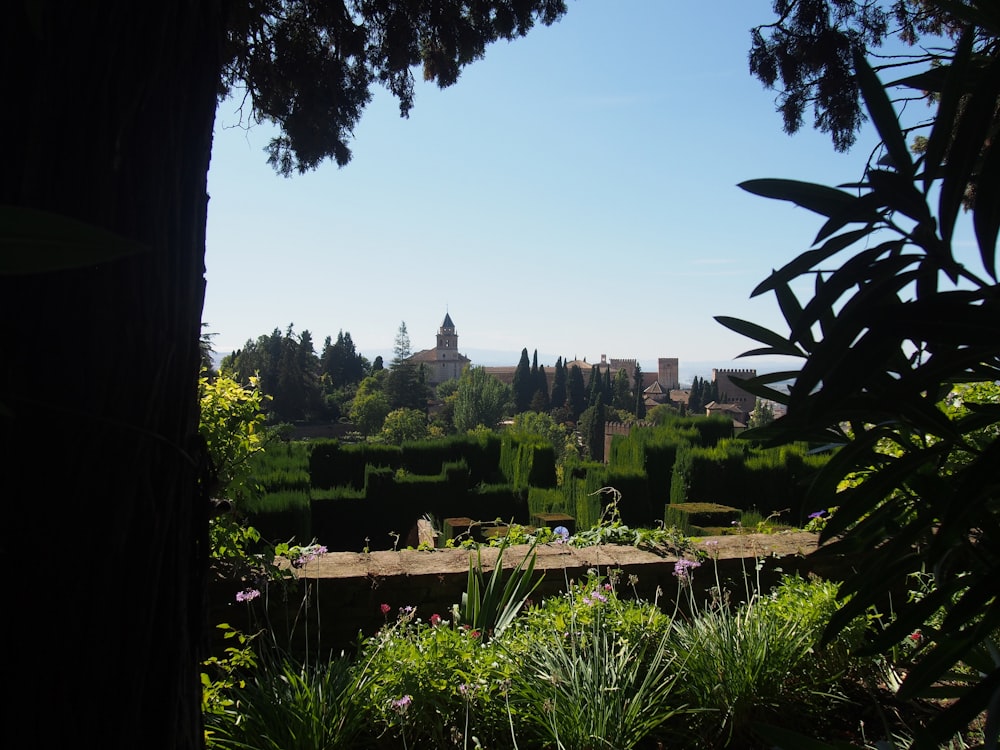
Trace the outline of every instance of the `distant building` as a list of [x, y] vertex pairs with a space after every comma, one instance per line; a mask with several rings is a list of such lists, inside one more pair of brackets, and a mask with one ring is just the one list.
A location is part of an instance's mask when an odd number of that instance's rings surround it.
[[407, 361], [416, 365], [424, 365], [427, 384], [433, 387], [449, 380], [458, 379], [466, 366], [472, 361], [458, 351], [458, 333], [448, 312], [437, 334], [437, 344], [435, 348], [420, 351], [413, 354]]
[[755, 378], [757, 374], [755, 369], [712, 369], [712, 380], [717, 386], [718, 400], [706, 405], [706, 414], [720, 414], [724, 413], [732, 417], [734, 421], [746, 424], [749, 420], [749, 416], [756, 404], [756, 397], [738, 385], [732, 378], [747, 379]]

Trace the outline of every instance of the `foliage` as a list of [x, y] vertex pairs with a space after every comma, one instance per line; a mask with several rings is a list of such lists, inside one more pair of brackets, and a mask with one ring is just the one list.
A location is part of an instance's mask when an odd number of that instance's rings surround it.
[[520, 667], [514, 674], [512, 692], [514, 705], [524, 705], [522, 725], [545, 745], [561, 749], [602, 747], [626, 750], [634, 747], [671, 718], [686, 710], [673, 695], [679, 679], [676, 656], [669, 650], [665, 632], [658, 636], [632, 632], [632, 638], [624, 637], [605, 622], [604, 608], [611, 592], [598, 586], [591, 594], [583, 608], [589, 609], [591, 616], [581, 621], [571, 617], [566, 630], [550, 627], [540, 631], [526, 652], [520, 655]]
[[388, 413], [383, 422], [380, 435], [383, 440], [388, 443], [399, 445], [406, 441], [412, 441], [424, 439], [428, 432], [427, 418], [424, 412], [414, 409], [395, 409]]
[[[751, 733], [751, 722], [767, 718], [801, 720], [808, 707], [819, 713], [829, 710], [830, 691], [839, 672], [835, 669], [818, 668], [815, 649], [835, 602], [835, 585], [791, 579], [788, 590], [780, 589], [767, 599], [752, 593], [750, 601], [732, 609], [721, 595], [708, 607], [698, 607], [691, 598], [695, 613], [689, 621], [676, 621], [670, 635], [671, 649], [683, 655], [677, 700], [684, 700], [691, 705], [713, 710], [694, 724], [691, 730], [702, 737], [701, 746], [739, 746]], [[691, 568], [677, 577], [690, 589]], [[839, 661], [831, 659], [830, 664], [840, 665]]]
[[[958, 383], [994, 383], [1000, 375], [1000, 286], [996, 281], [996, 241], [1000, 223], [1000, 149], [995, 132], [1000, 60], [996, 52], [1000, 26], [992, 5], [937, 2], [970, 22], [946, 62], [899, 84], [932, 93], [939, 104], [925, 146], [914, 160], [885, 89], [862, 56], [854, 56], [855, 79], [884, 145], [885, 159], [867, 169], [864, 180], [849, 191], [785, 180], [755, 180], [742, 186], [753, 193], [794, 202], [826, 218], [813, 247], [761, 283], [754, 293], [774, 292], [789, 327], [787, 336], [744, 321], [720, 318], [723, 324], [763, 344], [753, 353], [791, 356], [804, 360], [800, 371], [764, 376], [743, 386], [757, 395], [787, 404], [787, 415], [761, 430], [758, 437], [775, 442], [802, 440], [841, 447], [814, 481], [809, 498], [814, 507], [839, 507], [822, 532], [829, 552], [853, 556], [857, 573], [846, 580], [841, 593], [849, 598], [831, 624], [831, 635], [882, 598], [887, 587], [905, 586], [908, 575], [923, 568], [934, 572], [934, 590], [925, 600], [898, 604], [893, 621], [870, 648], [884, 652], [925, 624], [926, 617], [944, 602], [955, 602], [940, 626], [928, 631], [928, 644], [919, 665], [909, 672], [899, 694], [916, 696], [975, 654], [1000, 623], [996, 581], [1000, 573], [996, 426], [1000, 421], [1000, 405], [962, 400], [969, 410], [951, 413], [941, 403]], [[916, 748], [935, 747], [989, 705], [994, 723], [1000, 698], [1000, 665], [995, 664], [917, 740]], [[976, 193], [970, 217], [984, 274], [974, 273], [958, 252], [955, 229], [970, 184]], [[803, 305], [791, 288], [804, 275], [816, 278], [813, 296]], [[854, 247], [851, 254], [836, 270], [822, 270], [829, 260]], [[779, 393], [771, 384], [794, 377], [790, 394]]]
[[456, 392], [453, 417], [456, 430], [461, 434], [481, 425], [490, 429], [495, 428], [509, 411], [512, 401], [511, 388], [490, 374], [482, 367], [471, 367], [462, 372]]
[[774, 421], [774, 414], [773, 407], [770, 402], [757, 398], [754, 409], [750, 414], [750, 418], [747, 426], [750, 428], [764, 427]]
[[399, 610], [398, 618], [362, 644], [358, 663], [371, 678], [362, 686], [363, 705], [376, 730], [408, 738], [414, 745], [441, 748], [467, 744], [471, 734], [493, 747], [492, 741], [509, 732], [504, 693], [516, 664], [494, 642], [484, 643], [475, 630], [460, 627], [436, 614], [426, 623], [416, 619], [412, 606]]
[[523, 557], [506, 576], [503, 569], [503, 557], [510, 544], [506, 540], [499, 546], [492, 571], [487, 575], [483, 566], [481, 549], [477, 548], [474, 560], [471, 555], [466, 590], [462, 597], [461, 605], [454, 607], [455, 622], [479, 632], [484, 641], [500, 636], [511, 624], [531, 594], [540, 583], [542, 578], [532, 580], [537, 554], [537, 541], [532, 544]]
[[921, 35], [953, 34], [957, 20], [949, 11], [961, 16], [962, 7], [952, 1], [918, 2], [914, 0], [893, 0], [890, 4], [833, 0], [807, 0], [803, 2], [774, 2], [774, 9], [779, 17], [772, 23], [755, 27], [752, 31], [752, 45], [749, 57], [751, 73], [770, 89], [779, 84], [778, 109], [783, 116], [785, 132], [792, 134], [801, 128], [806, 108], [811, 105], [814, 113], [814, 127], [830, 134], [837, 151], [847, 151], [854, 143], [864, 118], [860, 90], [852, 70], [852, 57], [878, 49], [894, 34], [914, 48], [908, 55], [895, 54], [885, 68], [895, 68], [941, 60], [941, 47], [916, 46]]
[[215, 626], [224, 632], [224, 639], [233, 639], [238, 645], [225, 647], [223, 656], [211, 656], [202, 663], [201, 681], [202, 691], [202, 712], [205, 722], [205, 741], [208, 748], [221, 746], [217, 741], [216, 733], [224, 733], [236, 725], [238, 714], [236, 709], [238, 700], [233, 692], [246, 686], [244, 675], [257, 667], [257, 659], [251, 644], [253, 638], [224, 623]]
[[212, 490], [214, 497], [239, 500], [252, 490], [249, 459], [262, 450], [265, 437], [262, 408], [267, 398], [259, 391], [257, 378], [251, 378], [249, 386], [242, 386], [232, 378], [222, 375], [211, 379], [203, 375], [199, 380], [200, 419], [198, 432], [205, 441], [215, 475]]
[[364, 689], [368, 676], [354, 668], [350, 659], [342, 655], [323, 662], [302, 664], [286, 654], [265, 649], [260, 662], [249, 677], [233, 687], [231, 693], [236, 721], [212, 712], [206, 716], [211, 747], [245, 750], [336, 750], [365, 746], [361, 741], [368, 726], [368, 720], [357, 704], [357, 693]]
[[265, 407], [271, 422], [296, 421], [316, 414], [321, 407], [319, 361], [313, 349], [311, 333], [307, 330], [297, 335], [290, 323], [284, 334], [276, 327], [270, 335], [261, 335], [256, 341], [248, 340], [243, 348], [225, 357], [220, 365], [220, 371], [241, 383], [250, 383], [252, 378], [259, 378], [255, 385], [270, 397]]
[[360, 388], [351, 404], [349, 415], [352, 422], [363, 434], [371, 435], [381, 430], [386, 418], [391, 410], [389, 399], [381, 390], [369, 392], [363, 392]]
[[549, 414], [531, 411], [527, 411], [515, 415], [511, 424], [507, 429], [513, 436], [536, 436], [551, 444], [554, 450], [557, 464], [564, 454], [569, 433], [562, 425], [557, 423]]

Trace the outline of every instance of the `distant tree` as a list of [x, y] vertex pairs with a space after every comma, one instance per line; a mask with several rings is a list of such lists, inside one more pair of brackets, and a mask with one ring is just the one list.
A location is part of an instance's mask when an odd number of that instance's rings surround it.
[[513, 396], [511, 387], [489, 374], [481, 367], [470, 367], [465, 370], [460, 378], [455, 395], [454, 422], [456, 430], [460, 433], [464, 433], [481, 425], [494, 430], [513, 405]]
[[428, 433], [427, 415], [423, 412], [413, 409], [402, 408], [391, 411], [385, 416], [379, 436], [387, 443], [399, 445], [405, 441], [419, 440], [425, 438]]
[[633, 412], [634, 408], [634, 400], [631, 394], [631, 388], [628, 373], [624, 368], [620, 368], [616, 374], [612, 386], [612, 395], [611, 404], [617, 410], [621, 410]]
[[320, 357], [320, 374], [328, 376], [331, 387], [336, 388], [361, 382], [366, 373], [366, 362], [364, 357], [357, 352], [350, 333], [341, 330], [338, 334], [336, 343], [331, 343], [331, 337], [326, 337], [322, 353]]
[[371, 368], [372, 372], [380, 371], [384, 371], [384, 364], [383, 359], [381, 355], [377, 355], [372, 363]]
[[384, 384], [384, 389], [392, 409], [409, 408], [426, 412], [429, 392], [426, 386], [426, 377], [422, 364], [418, 365], [409, 360], [412, 355], [410, 340], [404, 320], [400, 325], [394, 341], [394, 355], [390, 369]]
[[551, 408], [558, 409], [565, 407], [567, 398], [567, 393], [566, 389], [567, 377], [566, 369], [564, 365], [561, 355], [556, 362], [553, 377], [553, 382], [550, 397]]
[[604, 375], [602, 385], [602, 401], [607, 407], [613, 404], [613, 391], [611, 371], [610, 365], [604, 368]]
[[640, 365], [636, 363], [633, 380], [634, 384], [634, 395], [635, 397], [634, 412], [636, 419], [644, 419], [646, 410], [645, 406], [642, 371]]
[[519, 413], [530, 408], [535, 386], [527, 350], [524, 347], [514, 373], [512, 386], [514, 398], [514, 413]]
[[602, 402], [603, 398], [603, 385], [600, 371], [597, 365], [592, 364], [586, 389], [587, 391], [587, 401], [589, 407]]
[[388, 398], [381, 390], [373, 391], [364, 391], [360, 389], [352, 402], [349, 414], [351, 421], [363, 435], [372, 435], [378, 433], [382, 428], [386, 417], [391, 410]]
[[547, 412], [550, 407], [550, 402], [547, 377], [545, 371], [544, 366], [540, 366], [534, 378], [535, 384], [535, 389], [530, 408], [534, 412]]
[[199, 344], [202, 372], [207, 374], [208, 377], [213, 377], [217, 374], [216, 371], [213, 357], [214, 353], [212, 338], [218, 334], [207, 332], [206, 328], [208, 323], [202, 322], [202, 331]]
[[289, 324], [284, 334], [276, 327], [270, 335], [262, 335], [255, 341], [248, 340], [243, 348], [224, 358], [220, 366], [223, 372], [245, 385], [250, 383], [251, 378], [259, 377], [259, 389], [270, 398], [263, 405], [270, 421], [298, 421], [312, 416], [320, 410], [322, 402], [318, 373], [319, 363], [314, 351], [310, 331], [304, 331], [300, 336], [295, 333], [293, 324]]
[[412, 355], [411, 344], [405, 321], [402, 321], [397, 332], [394, 342], [394, 355], [391, 366], [396, 367], [400, 365]]
[[606, 416], [606, 410], [603, 404], [599, 402], [584, 410], [580, 416], [578, 423], [578, 431], [590, 458], [595, 461], [604, 461], [604, 443]]
[[580, 415], [587, 406], [587, 394], [582, 371], [578, 365], [574, 364], [569, 369], [566, 388], [567, 392], [566, 404], [574, 421], [578, 420]]
[[773, 422], [775, 418], [772, 406], [770, 402], [757, 398], [753, 409], [750, 414], [748, 425], [751, 428], [762, 427]]
[[411, 362], [405, 361], [398, 365], [394, 365], [387, 373], [384, 380], [383, 389], [390, 403], [392, 409], [408, 408], [422, 411], [426, 414], [428, 398], [430, 394], [426, 384], [426, 376], [423, 364], [415, 365]]
[[553, 445], [557, 462], [561, 460], [565, 452], [567, 440], [569, 434], [565, 428], [554, 420], [549, 414], [530, 411], [526, 411], [514, 416], [511, 426], [507, 429], [515, 435], [527, 435], [540, 437]]

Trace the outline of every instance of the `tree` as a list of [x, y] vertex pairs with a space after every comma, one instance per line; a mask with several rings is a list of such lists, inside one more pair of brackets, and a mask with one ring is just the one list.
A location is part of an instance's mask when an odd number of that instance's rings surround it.
[[380, 433], [381, 438], [387, 443], [398, 445], [406, 441], [420, 440], [427, 437], [428, 432], [427, 415], [420, 410], [403, 408], [391, 411], [385, 416]]
[[574, 364], [569, 369], [566, 388], [566, 405], [570, 410], [572, 421], [576, 421], [587, 405], [587, 394], [584, 382], [582, 371], [579, 366]]
[[531, 411], [540, 413], [547, 412], [550, 407], [550, 401], [548, 389], [548, 381], [544, 366], [540, 366], [535, 377], [535, 388], [530, 407]]
[[770, 402], [757, 397], [754, 408], [751, 412], [747, 427], [752, 428], [764, 427], [775, 420], [773, 408]]
[[362, 391], [360, 388], [351, 405], [349, 415], [350, 419], [362, 434], [369, 435], [375, 434], [381, 430], [387, 416], [391, 410], [390, 401], [382, 390], [374, 391]]
[[328, 377], [332, 387], [338, 388], [360, 382], [365, 375], [366, 367], [365, 358], [357, 352], [350, 333], [341, 330], [338, 334], [336, 343], [331, 343], [330, 336], [326, 337], [320, 360], [320, 374]]
[[392, 367], [398, 367], [404, 364], [412, 355], [411, 344], [405, 321], [402, 321], [398, 330], [394, 342], [394, 356], [392, 362]]
[[598, 402], [584, 410], [579, 419], [579, 431], [590, 458], [595, 461], [604, 461], [604, 446], [606, 415], [606, 409], [602, 403]]
[[531, 372], [531, 366], [529, 361], [527, 349], [524, 347], [514, 373], [512, 386], [514, 398], [514, 412], [518, 413], [529, 410], [535, 387], [535, 382]]
[[[915, 0], [893, 0], [888, 8], [875, 3], [850, 0], [780, 0], [773, 5], [778, 18], [771, 23], [758, 26], [751, 30], [752, 45], [749, 57], [751, 73], [769, 88], [780, 87], [777, 103], [783, 118], [785, 131], [792, 135], [801, 128], [806, 110], [811, 104], [814, 128], [830, 134], [837, 151], [847, 151], [855, 142], [857, 133], [865, 119], [860, 90], [853, 69], [854, 55], [865, 55], [881, 46], [895, 32], [902, 41], [915, 47], [908, 61], [895, 54], [885, 65], [897, 70], [903, 64], [922, 66], [942, 61], [943, 49], [915, 48], [921, 35], [953, 34], [959, 27], [960, 9], [942, 2], [919, 2]], [[979, 42], [983, 50], [989, 46], [988, 36]]]
[[636, 363], [633, 376], [634, 392], [635, 401], [634, 408], [636, 419], [644, 419], [646, 411], [642, 372], [640, 365]]
[[[1000, 78], [1000, 22], [991, 3], [947, 4], [968, 22], [947, 61], [903, 82], [905, 86], [932, 93], [938, 104], [925, 147], [913, 158], [886, 89], [860, 52], [853, 54], [854, 78], [881, 139], [885, 157], [867, 167], [863, 181], [849, 191], [794, 181], [765, 179], [742, 184], [751, 193], [793, 202], [821, 215], [825, 221], [812, 247], [761, 283], [754, 293], [774, 292], [789, 329], [784, 334], [729, 317], [719, 321], [762, 344], [754, 352], [800, 358], [802, 368], [761, 376], [743, 385], [759, 396], [787, 405], [786, 415], [751, 434], [774, 445], [800, 440], [841, 447], [812, 481], [809, 497], [819, 510], [838, 506], [822, 533], [821, 553], [850, 555], [854, 571], [839, 589], [844, 603], [827, 630], [829, 637], [897, 587], [908, 588], [912, 574], [932, 571], [931, 591], [913, 600], [896, 601], [870, 650], [885, 653], [918, 629], [923, 638], [915, 668], [909, 671], [899, 692], [907, 698], [950, 676], [960, 663], [975, 664], [968, 689], [921, 733], [914, 748], [936, 748], [982, 711], [987, 710], [987, 747], [997, 747], [1000, 697], [998, 577], [1000, 573], [1000, 492], [996, 469], [1000, 448], [1000, 407], [987, 390], [1000, 379], [1000, 284], [997, 280], [996, 250], [1000, 221], [1000, 149], [995, 134]], [[976, 186], [971, 218], [983, 270], [978, 273], [958, 259], [954, 230], [970, 184]], [[791, 288], [801, 276], [812, 276], [813, 296], [803, 304]], [[788, 393], [772, 386], [788, 378], [794, 381]]]
[[561, 460], [565, 452], [569, 435], [564, 427], [557, 423], [549, 414], [527, 411], [514, 416], [512, 424], [508, 429], [515, 435], [525, 435], [538, 436], [553, 445], [557, 463]]
[[512, 389], [495, 377], [489, 374], [481, 367], [469, 367], [463, 372], [456, 390], [453, 418], [456, 430], [461, 434], [480, 426], [494, 430], [512, 406], [513, 396]]
[[[347, 141], [377, 81], [399, 97], [404, 115], [413, 103], [411, 67], [423, 63], [425, 78], [446, 87], [495, 40], [521, 37], [537, 22], [552, 23], [566, 11], [564, 2], [544, 0], [414, 4], [382, 0], [360, 3], [265, 0], [147, 4], [110, 0], [99, 5], [16, 3], [7, 10], [0, 33], [4, 102], [18, 114], [0, 118], [1, 140], [12, 145], [0, 181], [4, 231], [19, 225], [22, 239], [5, 257], [19, 256], [38, 272], [0, 278], [0, 318], [5, 324], [4, 366], [0, 375], [0, 456], [19, 471], [0, 471], [0, 496], [16, 497], [26, 477], [51, 476], [51, 452], [37, 449], [49, 441], [51, 424], [70, 420], [83, 437], [59, 452], [59, 471], [73, 478], [73, 493], [39, 485], [33, 502], [9, 504], [6, 528], [42, 530], [54, 550], [76, 549], [81, 539], [98, 540], [106, 558], [128, 564], [91, 566], [85, 586], [65, 587], [58, 600], [59, 612], [72, 611], [82, 627], [67, 627], [38, 580], [58, 580], [64, 571], [58, 554], [34, 561], [34, 575], [13, 581], [6, 600], [10, 610], [34, 614], [8, 621], [8, 637], [34, 659], [31, 669], [19, 670], [20, 688], [8, 698], [4, 745], [70, 746], [99, 736], [102, 747], [189, 748], [202, 745], [199, 680], [210, 468], [198, 430], [199, 339], [204, 292], [207, 174], [219, 92], [245, 91], [251, 120], [271, 120], [281, 129], [270, 150], [279, 172], [310, 169], [329, 156], [344, 165], [350, 157]], [[69, 379], [53, 358], [52, 341], [76, 369]], [[32, 337], [18, 335], [26, 310], [31, 312]], [[60, 705], [60, 722], [51, 721], [50, 706]], [[130, 367], [119, 366], [124, 351]]]
[[616, 374], [612, 383], [612, 399], [611, 404], [614, 409], [624, 411], [632, 411], [633, 403], [631, 396], [631, 389], [628, 374], [624, 368], [620, 368]]
[[550, 398], [550, 403], [553, 409], [564, 407], [567, 399], [566, 388], [567, 373], [561, 355], [556, 361]]

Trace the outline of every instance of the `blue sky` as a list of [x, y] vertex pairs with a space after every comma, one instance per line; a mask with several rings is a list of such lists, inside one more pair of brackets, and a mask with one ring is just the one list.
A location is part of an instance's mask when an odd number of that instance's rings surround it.
[[645, 363], [672, 356], [684, 362], [730, 360], [754, 344], [716, 324], [713, 315], [730, 315], [777, 327], [781, 321], [771, 297], [749, 300], [751, 289], [769, 273], [808, 247], [820, 225], [819, 217], [789, 204], [760, 199], [736, 187], [751, 178], [783, 177], [835, 184], [857, 180], [876, 141], [867, 129], [851, 154], [835, 154], [828, 136], [807, 128], [792, 138], [783, 133], [771, 93], [748, 73], [749, 28], [772, 19], [769, 0], [722, 0], [710, 4], [661, 0], [571, 0], [563, 21], [514, 42], [495, 45], [448, 90], [420, 84], [410, 119], [401, 119], [393, 97], [379, 90], [354, 133], [352, 163], [340, 170], [332, 163], [288, 180], [273, 173], [262, 150], [273, 131], [264, 125], [242, 130], [233, 102], [220, 104], [209, 181], [206, 322], [218, 351], [228, 351], [277, 327], [310, 330], [319, 350], [324, 336], [347, 330], [362, 353], [390, 352], [401, 321], [406, 323], [414, 350], [429, 348], [447, 310], [457, 326], [461, 351], [507, 351], [538, 350], [542, 365], [557, 357], [634, 357]]

